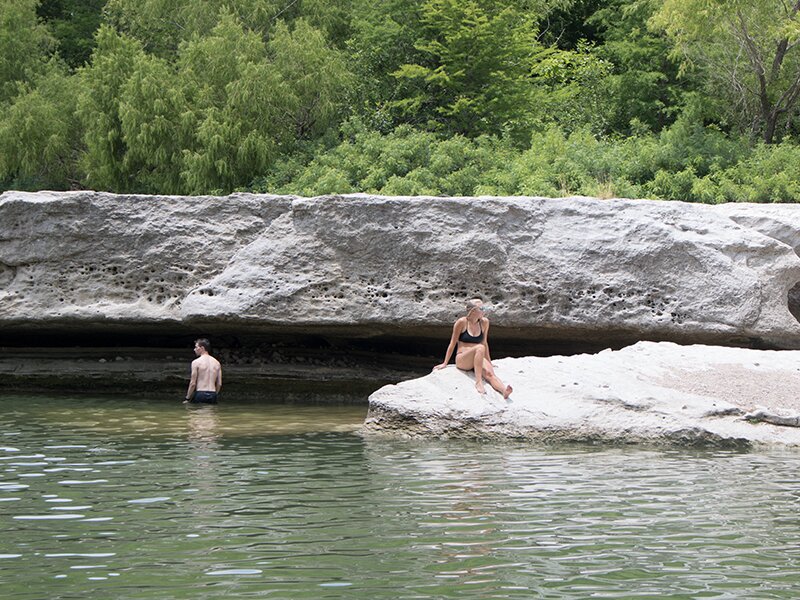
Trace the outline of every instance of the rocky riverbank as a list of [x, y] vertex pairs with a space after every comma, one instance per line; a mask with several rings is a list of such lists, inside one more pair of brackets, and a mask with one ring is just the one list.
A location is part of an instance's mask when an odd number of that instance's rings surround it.
[[484, 397], [475, 391], [473, 375], [451, 367], [417, 379], [383, 387], [369, 397], [370, 406], [364, 429], [366, 434], [415, 437], [503, 439], [512, 438], [551, 442], [595, 442], [673, 444], [750, 445], [768, 444], [800, 446], [800, 427], [800, 410], [800, 351], [770, 351], [665, 343], [642, 342], [628, 348], [591, 355], [513, 358], [494, 361], [498, 375], [515, 387], [510, 402], [490, 389]]
[[[224, 395], [232, 400], [253, 399], [280, 401], [365, 403], [369, 394], [382, 385], [415, 377], [429, 367], [431, 359], [406, 357], [400, 360], [391, 356], [352, 350], [346, 353], [332, 353], [329, 348], [292, 347], [287, 345], [273, 344], [236, 349], [224, 348], [214, 352], [224, 366]], [[0, 358], [0, 390], [4, 392], [55, 392], [116, 394], [142, 393], [151, 396], [168, 396], [180, 400], [188, 382], [190, 361], [195, 357], [189, 348], [118, 347], [4, 348]]]
[[445, 198], [354, 195], [310, 198], [243, 194], [220, 197], [134, 196], [83, 191], [0, 194], [0, 378], [5, 389], [23, 387], [182, 386], [191, 354], [181, 355], [194, 337], [210, 334], [229, 369], [257, 388], [300, 382], [367, 381], [375, 385], [417, 377], [442, 356], [454, 319], [463, 311], [463, 299], [480, 294], [490, 306], [494, 356], [541, 356], [594, 352], [647, 340], [757, 348], [800, 349], [800, 205], [706, 205], [638, 200], [575, 198]]

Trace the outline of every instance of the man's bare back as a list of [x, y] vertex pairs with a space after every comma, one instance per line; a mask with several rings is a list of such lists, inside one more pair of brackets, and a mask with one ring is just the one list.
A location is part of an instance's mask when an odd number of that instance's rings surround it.
[[186, 396], [186, 402], [204, 402], [215, 403], [222, 385], [221, 368], [220, 362], [209, 354], [210, 345], [207, 339], [198, 339], [195, 344], [195, 353], [199, 356], [191, 364], [191, 377]]
[[209, 355], [205, 355], [195, 359], [192, 363], [192, 371], [196, 373], [196, 391], [213, 391], [218, 392], [221, 385], [221, 366], [218, 360]]

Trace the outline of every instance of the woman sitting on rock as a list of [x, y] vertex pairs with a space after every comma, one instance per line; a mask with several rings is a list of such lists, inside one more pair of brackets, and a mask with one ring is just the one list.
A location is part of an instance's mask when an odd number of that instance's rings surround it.
[[489, 320], [484, 314], [486, 310], [480, 298], [470, 299], [466, 304], [467, 315], [455, 321], [450, 342], [447, 349], [444, 362], [434, 367], [434, 371], [445, 368], [449, 362], [453, 352], [457, 346], [456, 365], [459, 369], [467, 371], [474, 370], [477, 390], [480, 394], [485, 394], [484, 379], [489, 382], [492, 387], [507, 400], [512, 392], [512, 386], [504, 384], [496, 375], [491, 361], [488, 344]]

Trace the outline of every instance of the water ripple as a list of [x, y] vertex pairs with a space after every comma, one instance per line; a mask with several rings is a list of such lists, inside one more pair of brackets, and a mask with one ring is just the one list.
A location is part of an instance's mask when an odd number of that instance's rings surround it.
[[219, 570], [207, 572], [206, 575], [211, 576], [241, 575], [254, 575], [261, 574], [263, 571], [259, 569], [222, 569], [224, 570]]
[[151, 498], [144, 498], [131, 500], [127, 500], [129, 504], [150, 504], [164, 502], [170, 500], [170, 497], [153, 497]]
[[49, 597], [115, 597], [142, 600], [187, 597], [349, 598], [353, 600], [479, 598], [794, 598], [800, 582], [800, 557], [797, 552], [800, 455], [785, 450], [757, 453], [577, 447], [567, 448], [449, 442], [393, 442], [363, 439], [349, 432], [360, 416], [353, 408], [231, 405], [195, 410], [138, 398], [129, 404], [101, 399], [35, 403], [7, 401], [14, 419], [9, 428], [20, 432], [4, 466], [51, 474], [56, 469], [85, 469], [87, 479], [30, 478], [20, 485], [21, 473], [6, 472], [0, 491], [14, 494], [0, 501], [4, 540], [0, 578], [4, 584], [3, 600], [31, 600]]
[[103, 483], [108, 483], [108, 479], [96, 479], [94, 480], [63, 480], [58, 482], [59, 484], [64, 485], [89, 485]]
[[86, 515], [80, 514], [67, 513], [65, 514], [59, 514], [37, 515], [16, 515], [11, 518], [21, 520], [56, 520], [75, 519], [82, 518]]

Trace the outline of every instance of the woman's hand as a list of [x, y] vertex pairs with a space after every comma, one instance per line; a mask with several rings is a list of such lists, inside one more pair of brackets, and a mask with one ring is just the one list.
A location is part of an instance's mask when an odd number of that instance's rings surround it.
[[447, 363], [442, 363], [433, 367], [433, 371], [440, 370], [446, 367], [447, 365]]

